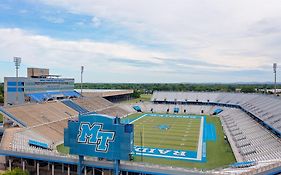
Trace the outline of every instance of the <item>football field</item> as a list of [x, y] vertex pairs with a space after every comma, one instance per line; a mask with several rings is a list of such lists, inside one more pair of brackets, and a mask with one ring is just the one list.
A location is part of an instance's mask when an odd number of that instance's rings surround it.
[[186, 150], [197, 151], [199, 136], [200, 128], [200, 124], [201, 120], [198, 118], [194, 119], [178, 118], [165, 118], [157, 116], [153, 117], [145, 117], [135, 122], [133, 122], [135, 130], [134, 135], [134, 139], [135, 145], [140, 146], [151, 147], [158, 148], [171, 149], [171, 148], [179, 150]]
[[198, 115], [164, 114], [142, 113], [137, 113], [122, 119], [123, 123], [130, 123], [134, 124], [134, 136], [135, 154], [134, 161], [140, 162], [147, 162], [157, 164], [163, 164], [171, 166], [194, 167], [204, 169], [214, 168], [232, 163], [235, 161], [234, 156], [228, 142], [225, 142], [223, 132], [220, 121], [218, 117], [202, 116]]
[[204, 147], [204, 122], [205, 117], [203, 116], [177, 115], [169, 114], [144, 114], [129, 123], [134, 123], [134, 142], [136, 155], [141, 156], [157, 157], [174, 159], [181, 160], [204, 161], [206, 147]]

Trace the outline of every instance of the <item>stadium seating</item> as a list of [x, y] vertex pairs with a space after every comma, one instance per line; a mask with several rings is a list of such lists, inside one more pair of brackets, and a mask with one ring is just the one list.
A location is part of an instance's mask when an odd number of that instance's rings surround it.
[[97, 96], [88, 96], [90, 97], [86, 97], [75, 99], [73, 99], [73, 103], [74, 102], [80, 106], [85, 108], [88, 111], [95, 111], [106, 108], [112, 106], [114, 106], [112, 105], [114, 104], [109, 101], [101, 97]]
[[3, 108], [7, 113], [9, 113], [14, 116], [19, 120], [23, 122], [29, 127], [40, 125], [47, 123], [56, 121], [76, 116], [78, 116], [78, 112], [68, 107], [59, 101], [55, 101], [53, 102], [44, 103], [38, 104], [31, 104], [16, 106], [7, 107]]
[[[165, 104], [155, 104], [147, 102], [140, 102], [136, 104], [141, 107], [142, 111], [145, 112], [149, 113], [151, 112], [151, 108], [153, 108], [153, 112], [158, 113], [166, 113], [167, 108], [172, 109], [170, 112], [170, 113], [174, 113], [175, 112], [174, 109], [177, 108], [179, 114], [180, 113], [184, 113], [184, 111], [185, 109], [186, 111], [185, 113], [190, 114], [201, 114], [202, 111], [204, 112], [202, 114], [212, 114], [214, 106], [196, 105], [183, 105]], [[133, 109], [133, 106], [131, 106], [131, 109]]]
[[16, 117], [4, 109], [5, 108], [0, 107], [0, 112], [4, 114], [6, 116], [11, 120], [24, 127], [26, 127], [27, 126], [25, 122], [24, 124], [24, 122], [20, 120]]
[[201, 103], [215, 105], [215, 104], [228, 105], [233, 105], [237, 106], [241, 108], [246, 112], [250, 113], [259, 120], [261, 124], [262, 124], [269, 129], [274, 133], [281, 136], [281, 108], [279, 107], [281, 104], [281, 98], [269, 95], [259, 94], [230, 93], [218, 92], [165, 92], [161, 91], [161, 92], [155, 91], [151, 99], [155, 102], [159, 103], [160, 102], [165, 103], [169, 102], [170, 103], [174, 103], [174, 99], [177, 99], [177, 102], [186, 103]]
[[106, 109], [97, 110], [96, 112], [100, 114], [106, 114], [104, 115], [114, 116], [123, 117], [128, 115], [129, 113], [128, 111], [124, 109], [119, 107], [120, 106], [111, 106], [113, 107], [104, 108]]
[[239, 160], [246, 161], [253, 161], [266, 160], [277, 159], [281, 157], [281, 143], [279, 138], [272, 134], [260, 125], [258, 123], [245, 113], [238, 109], [224, 108], [224, 111], [219, 114], [226, 134], [231, 143], [236, 143], [231, 145], [233, 150], [237, 150], [242, 158]]

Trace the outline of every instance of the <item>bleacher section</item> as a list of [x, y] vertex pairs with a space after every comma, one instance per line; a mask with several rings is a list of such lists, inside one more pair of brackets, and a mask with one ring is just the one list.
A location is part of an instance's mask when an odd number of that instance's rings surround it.
[[0, 146], [1, 149], [6, 150], [11, 149], [12, 143], [13, 140], [16, 133], [17, 132], [21, 129], [19, 128], [7, 128], [6, 130], [5, 128], [4, 136], [3, 134]]
[[2, 109], [6, 111], [6, 112], [14, 116], [19, 120], [25, 123], [27, 128], [28, 127], [36, 126], [40, 125], [69, 118], [76, 116], [78, 116], [78, 112], [68, 107], [59, 101], [56, 101], [52, 102], [37, 104], [30, 104], [18, 106], [6, 107]]
[[25, 127], [27, 126], [26, 123], [20, 120], [16, 117], [4, 109], [5, 108], [0, 107], [0, 113], [1, 113], [11, 120], [16, 123], [20, 126]]
[[64, 103], [64, 104], [78, 112], [80, 113], [78, 114], [81, 114], [89, 112], [88, 110], [82, 107], [75, 103], [71, 100], [63, 100], [60, 102]]
[[[153, 112], [156, 113], [166, 113], [168, 108], [169, 110], [170, 108], [169, 113], [177, 113], [196, 114], [204, 114], [211, 115], [213, 111], [213, 108], [215, 108], [215, 106], [211, 106], [195, 105], [184, 105], [166, 104], [155, 104], [148, 102], [140, 102], [136, 104], [142, 109], [142, 112], [151, 112], [151, 109], [153, 109]], [[129, 108], [133, 109], [133, 105]], [[173, 110], [176, 108], [176, 111]], [[203, 110], [203, 113], [200, 112]]]
[[[53, 143], [63, 142], [63, 136], [64, 130], [67, 126], [67, 122], [69, 118], [77, 117], [79, 113], [87, 113], [90, 111], [86, 109], [96, 109], [90, 112], [96, 112], [113, 116], [117, 116], [122, 117], [128, 114], [129, 112], [100, 97], [92, 97], [88, 98], [84, 97], [83, 99], [76, 99], [75, 102], [71, 100], [54, 101], [45, 103], [32, 104], [28, 104], [8, 107], [2, 108], [2, 113], [7, 117], [20, 124], [21, 126], [26, 128], [21, 131], [25, 136], [27, 132], [30, 135], [37, 133], [43, 140]], [[78, 101], [81, 105], [76, 104]]]
[[100, 114], [105, 114], [111, 116], [123, 117], [129, 114], [129, 112], [128, 111], [124, 109], [119, 107], [120, 106], [114, 106], [110, 107], [100, 110], [95, 111]]
[[237, 150], [241, 157], [242, 157], [242, 161], [255, 161], [277, 159], [281, 159], [281, 142], [279, 138], [274, 135], [264, 128], [249, 116], [245, 113], [238, 109], [224, 108], [224, 111], [219, 114], [226, 134], [231, 144], [233, 151]]
[[86, 97], [75, 99], [72, 100], [73, 102], [81, 107], [82, 107], [88, 111], [92, 112], [96, 112], [102, 114], [106, 114], [106, 115], [122, 117], [127, 115], [132, 112], [124, 107], [119, 107], [119, 103], [118, 105], [116, 105], [105, 99], [101, 97], [97, 96], [88, 96]]
[[174, 103], [174, 100], [177, 99], [177, 102], [184, 103], [197, 103], [213, 105], [235, 106], [240, 108], [246, 112], [247, 112], [257, 119], [262, 124], [273, 132], [277, 135], [281, 136], [281, 116], [280, 118], [281, 112], [281, 98], [269, 95], [259, 94], [253, 94], [233, 93], [211, 92], [165, 92], [154, 92], [153, 96], [152, 96], [151, 100], [157, 103]]
[[114, 104], [109, 101], [101, 97], [97, 96], [90, 96], [81, 98], [75, 99], [73, 99], [73, 103], [74, 102], [80, 106], [85, 108], [86, 110], [91, 111], [96, 111], [100, 109], [103, 109], [108, 107], [113, 106], [113, 105]]
[[47, 123], [43, 125], [37, 126], [30, 128], [27, 129], [27, 131], [30, 130], [28, 131], [34, 132], [39, 134], [44, 138], [53, 142], [54, 143], [61, 142], [63, 139], [64, 132], [64, 128], [68, 127], [67, 126], [67, 123], [68, 119], [63, 119], [63, 120], [50, 123]]

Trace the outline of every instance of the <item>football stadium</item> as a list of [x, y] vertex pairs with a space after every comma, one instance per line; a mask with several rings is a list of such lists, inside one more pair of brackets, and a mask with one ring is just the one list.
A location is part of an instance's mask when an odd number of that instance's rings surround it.
[[3, 116], [3, 123], [1, 127], [0, 161], [1, 169], [9, 170], [17, 168], [27, 171], [31, 174], [83, 174], [87, 175], [98, 174], [104, 175], [117, 174], [157, 174], [161, 175], [172, 174], [275, 174], [281, 173], [281, 98], [277, 96], [253, 93], [201, 92], [154, 91], [147, 101], [128, 101], [133, 90], [128, 89], [106, 90], [74, 89], [74, 78], [63, 78], [49, 73], [49, 69], [28, 68], [26, 77], [4, 77], [4, 106], [0, 108], [0, 112]]

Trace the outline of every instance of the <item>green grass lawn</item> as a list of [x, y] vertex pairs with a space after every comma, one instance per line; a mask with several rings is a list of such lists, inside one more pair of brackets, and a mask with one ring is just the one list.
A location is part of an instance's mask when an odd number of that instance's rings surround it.
[[57, 151], [62, 153], [65, 154], [69, 154], [69, 147], [64, 146], [64, 144], [59, 145], [57, 147]]
[[[189, 121], [189, 119], [183, 119], [186, 121], [178, 120], [180, 118], [167, 118], [169, 120], [161, 120], [166, 118], [156, 118], [151, 123], [151, 119], [145, 120], [146, 117], [135, 122], [135, 145], [139, 144], [140, 140], [140, 131], [144, 130], [144, 146], [152, 147], [165, 148], [171, 148], [171, 147], [182, 150], [190, 150], [195, 149], [195, 144], [197, 145], [198, 140], [196, 140], [195, 135], [199, 136], [198, 135], [199, 129], [199, 125], [200, 123], [193, 119], [193, 121]], [[207, 162], [203, 163], [194, 162], [182, 160], [176, 160], [160, 158], [143, 157], [143, 161], [147, 163], [158, 164], [170, 166], [203, 169], [203, 170], [212, 169], [220, 167], [226, 166], [235, 162], [235, 158], [229, 144], [224, 140], [224, 136], [222, 128], [221, 123], [218, 117], [213, 117], [207, 116], [206, 120], [208, 123], [212, 123], [216, 126], [217, 141], [207, 141]], [[183, 143], [187, 145], [179, 145], [178, 141], [174, 141], [172, 144], [168, 145], [167, 143], [171, 143], [171, 139], [167, 139], [167, 135], [175, 137], [182, 137], [180, 130], [187, 131], [187, 128], [195, 132], [193, 133], [187, 133], [189, 138], [192, 140], [187, 140]], [[173, 132], [167, 131], [162, 131], [153, 126], [157, 126], [160, 124], [170, 124], [170, 130]], [[122, 119], [122, 121], [133, 120], [144, 113], [137, 113]], [[63, 144], [57, 147], [59, 152], [68, 153], [69, 149], [64, 147]], [[135, 156], [133, 161], [138, 162], [142, 161], [140, 156]], [[181, 126], [174, 128], [173, 123]], [[146, 124], [143, 130], [141, 123]], [[189, 126], [187, 127], [183, 127], [184, 125]], [[157, 133], [155, 130], [157, 129]]]
[[131, 100], [125, 101], [122, 103], [131, 104], [136, 103], [142, 101], [150, 101], [150, 100], [152, 96], [152, 94], [142, 94], [141, 93], [140, 98], [133, 99]]

